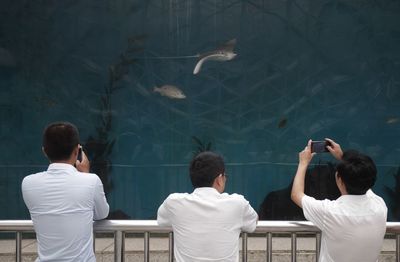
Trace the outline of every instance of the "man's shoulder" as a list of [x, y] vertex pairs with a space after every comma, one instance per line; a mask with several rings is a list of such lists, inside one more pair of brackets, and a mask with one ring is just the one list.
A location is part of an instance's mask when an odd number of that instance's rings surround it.
[[28, 175], [23, 178], [22, 184], [27, 183], [29, 183], [39, 179], [41, 179], [42, 175], [46, 172], [45, 171], [41, 171], [43, 172], [40, 172]]
[[246, 204], [250, 202], [243, 196], [243, 195], [235, 193], [230, 194], [228, 193], [222, 193], [221, 196], [223, 198], [238, 202], [239, 202]]
[[191, 195], [188, 193], [171, 193], [166, 199], [166, 201], [177, 200], [186, 198]]

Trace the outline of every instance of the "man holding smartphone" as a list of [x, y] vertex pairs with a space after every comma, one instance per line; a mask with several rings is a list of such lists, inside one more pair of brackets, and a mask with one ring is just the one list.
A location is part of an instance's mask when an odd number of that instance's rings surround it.
[[36, 261], [57, 261], [70, 262], [74, 261], [91, 262], [96, 261], [93, 249], [93, 221], [106, 218], [109, 211], [109, 206], [106, 200], [102, 183], [97, 175], [89, 173], [90, 164], [84, 152], [81, 152], [81, 160], [78, 160], [78, 155], [81, 148], [79, 144], [79, 134], [77, 129], [73, 124], [66, 122], [55, 122], [46, 127], [43, 134], [43, 145], [42, 150], [51, 163], [46, 171], [26, 176], [22, 183], [22, 192], [24, 201], [29, 210], [35, 229], [38, 245], [38, 257]]
[[304, 181], [307, 168], [315, 153], [311, 151], [312, 143], [311, 139], [303, 151], [299, 153], [299, 162], [292, 189], [291, 198], [298, 206], [302, 208], [306, 219], [312, 222], [322, 231], [321, 244], [320, 262], [331, 262], [335, 261], [348, 262], [360, 261], [367, 262], [377, 262], [381, 250], [386, 229], [387, 208], [382, 198], [374, 194], [371, 189], [376, 180], [377, 170], [373, 161], [370, 157], [353, 150], [342, 152], [340, 145], [329, 139], [325, 139], [328, 143], [327, 149], [338, 161], [336, 176], [336, 183], [341, 193], [341, 197], [336, 200], [317, 200], [304, 194]]

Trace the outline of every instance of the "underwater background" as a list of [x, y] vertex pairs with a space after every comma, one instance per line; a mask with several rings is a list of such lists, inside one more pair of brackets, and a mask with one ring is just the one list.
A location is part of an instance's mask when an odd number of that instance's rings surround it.
[[[41, 152], [41, 137], [43, 129], [50, 122], [62, 120], [73, 122], [79, 129], [82, 143], [91, 160], [92, 168], [102, 179], [114, 218], [154, 219], [159, 205], [171, 192], [192, 192], [187, 165], [196, 152], [210, 149], [224, 155], [229, 176], [226, 192], [243, 194], [257, 211], [267, 194], [289, 187], [296, 170], [298, 155], [309, 139], [320, 140], [329, 137], [340, 143], [343, 149], [357, 149], [371, 156], [378, 166], [378, 178], [374, 191], [385, 199], [389, 208], [389, 220], [400, 221], [400, 1], [396, 0], [170, 0], [118, 0], [60, 1], [1, 0], [0, 8], [0, 219], [30, 219], [22, 199], [20, 185], [24, 176], [46, 169], [48, 162]], [[317, 154], [312, 163], [322, 165], [336, 161], [328, 154]], [[233, 50], [225, 49], [227, 43], [235, 43], [232, 47], [236, 56], [229, 60], [211, 61]], [[196, 65], [202, 58], [206, 58], [198, 74], [193, 73]]]

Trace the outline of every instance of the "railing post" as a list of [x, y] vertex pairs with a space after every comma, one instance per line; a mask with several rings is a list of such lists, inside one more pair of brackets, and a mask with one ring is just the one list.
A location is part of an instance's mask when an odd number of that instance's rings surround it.
[[321, 247], [321, 233], [316, 233], [316, 262], [320, 261], [319, 260], [320, 251]]
[[114, 236], [114, 261], [117, 262], [124, 262], [124, 233], [121, 231], [115, 231]]
[[149, 262], [149, 241], [150, 235], [149, 237], [149, 232], [145, 232], [144, 235], [144, 262]]
[[16, 234], [16, 262], [21, 262], [22, 260], [22, 256], [21, 258], [22, 252], [22, 232], [17, 231]]
[[174, 260], [174, 239], [173, 232], [170, 232], [169, 235], [169, 262], [173, 262]]
[[291, 260], [292, 262], [296, 262], [297, 256], [296, 258], [297, 254], [297, 238], [296, 233], [292, 233], [291, 236]]
[[92, 236], [93, 238], [93, 251], [95, 255], [96, 253], [96, 248], [95, 250], [96, 242], [95, 244], [96, 240], [96, 235], [94, 231], [93, 232]]
[[267, 242], [266, 257], [266, 261], [268, 262], [272, 262], [272, 234], [273, 233], [269, 232], [267, 234]]
[[242, 232], [242, 262], [247, 262], [247, 248], [248, 250], [247, 245], [248, 237], [247, 233]]
[[396, 261], [399, 262], [400, 262], [400, 234], [396, 234]]

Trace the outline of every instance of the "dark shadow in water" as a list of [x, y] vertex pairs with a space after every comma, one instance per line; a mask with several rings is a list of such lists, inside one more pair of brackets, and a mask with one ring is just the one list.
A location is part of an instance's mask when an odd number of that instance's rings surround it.
[[[265, 198], [260, 207], [259, 212], [259, 220], [305, 220], [302, 210], [290, 198], [293, 181], [286, 188], [279, 190], [270, 192]], [[319, 200], [328, 199], [332, 200], [337, 199], [340, 195], [339, 189], [337, 188], [335, 178], [335, 166], [329, 162], [326, 164], [319, 164], [312, 168], [307, 170], [305, 182], [305, 194], [313, 197]]]
[[398, 167], [396, 172], [392, 175], [395, 179], [395, 186], [392, 188], [385, 186], [385, 190], [389, 197], [390, 202], [389, 200], [388, 208], [390, 209], [391, 213], [391, 221], [400, 221], [400, 167]]

